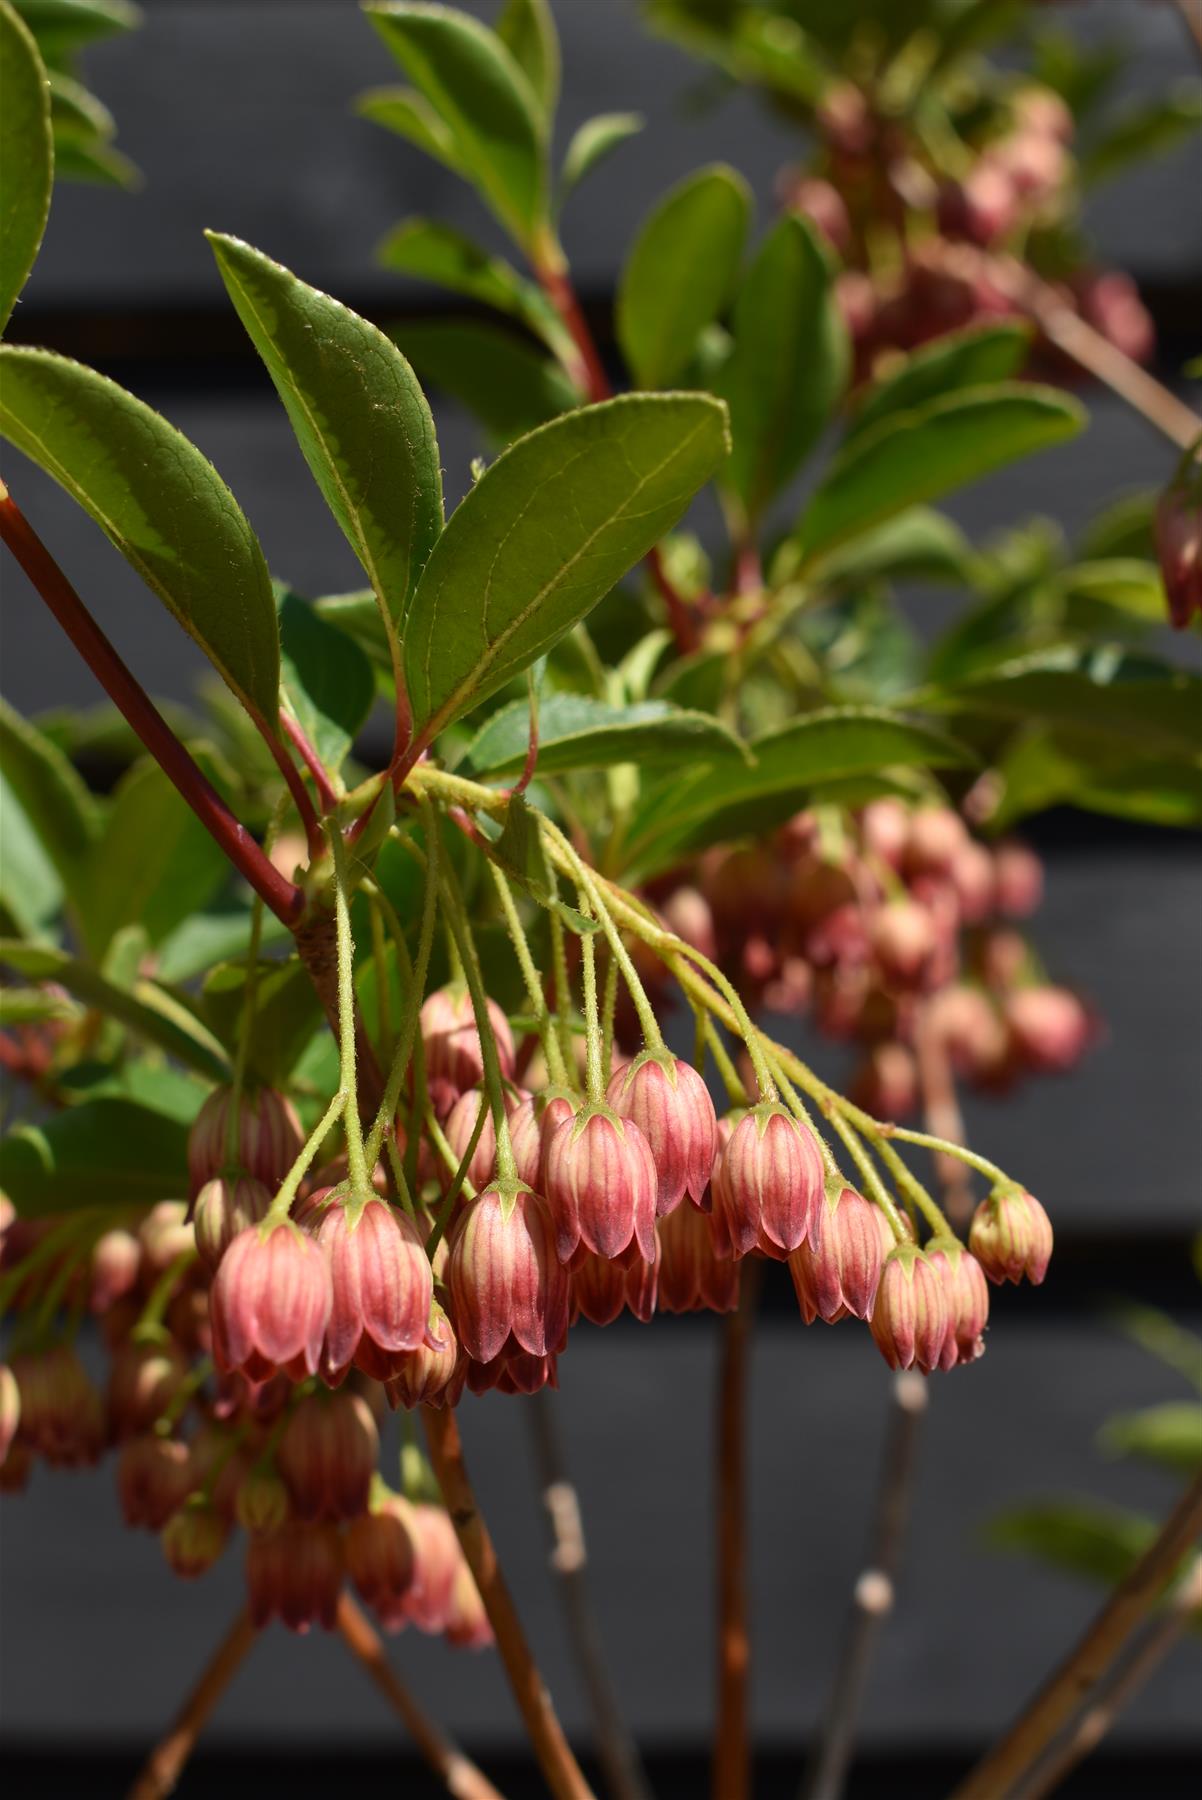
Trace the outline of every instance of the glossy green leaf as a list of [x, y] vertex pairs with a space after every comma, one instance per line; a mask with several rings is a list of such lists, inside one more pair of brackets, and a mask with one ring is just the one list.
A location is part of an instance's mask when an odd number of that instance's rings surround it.
[[3, 773], [3, 759], [0, 755], [0, 933], [28, 937], [39, 936], [49, 929], [63, 902], [64, 888], [54, 865]]
[[729, 838], [738, 838], [780, 822], [798, 809], [816, 786], [896, 768], [967, 767], [974, 763], [971, 753], [951, 738], [916, 720], [877, 707], [840, 707], [813, 713], [751, 742], [754, 765], [683, 771], [679, 778], [659, 784], [636, 813], [629, 830], [630, 863], [643, 875], [670, 864], [684, 851]]
[[926, 402], [959, 391], [1007, 380], [1020, 372], [1030, 349], [1031, 329], [1020, 322], [1005, 322], [951, 333], [906, 355], [889, 373], [868, 388], [856, 406], [848, 432], [849, 439], [879, 423], [884, 417], [921, 406]]
[[823, 560], [822, 587], [861, 585], [879, 580], [970, 583], [976, 574], [976, 559], [971, 544], [957, 525], [945, 515], [920, 505], [907, 510], [870, 531], [858, 536]]
[[135, 164], [113, 145], [96, 138], [64, 137], [56, 135], [55, 176], [129, 190], [137, 188], [141, 183], [141, 173]]
[[701, 332], [723, 312], [735, 287], [751, 211], [751, 194], [741, 176], [721, 164], [693, 173], [660, 201], [641, 227], [621, 275], [615, 308], [618, 339], [636, 385], [647, 388], [665, 388], [680, 376], [692, 358]]
[[355, 641], [368, 657], [378, 672], [386, 673], [391, 688], [392, 666], [388, 640], [377, 604], [371, 590], [356, 590], [343, 594], [326, 596], [312, 603], [318, 616]]
[[[251, 914], [248, 906], [235, 910], [216, 912], [195, 911], [157, 947], [156, 970], [158, 979], [168, 985], [189, 982], [219, 962], [238, 958], [248, 951], [251, 933]], [[289, 929], [266, 908], [262, 920], [260, 941], [264, 950], [286, 942], [290, 936]]]
[[497, 34], [466, 13], [434, 4], [384, 3], [365, 8], [390, 51], [447, 128], [460, 167], [502, 221], [525, 246], [531, 244], [545, 219], [548, 198], [544, 112], [528, 78]]
[[935, 500], [1025, 455], [1063, 442], [1080, 431], [1086, 416], [1078, 403], [1059, 393], [1028, 383], [967, 390], [886, 416], [871, 429], [856, 435], [843, 447], [805, 511], [798, 531], [809, 564], [836, 546], [913, 505]]
[[[323, 1013], [308, 973], [297, 956], [259, 968], [254, 1023], [247, 1049], [248, 1068], [257, 1079], [272, 1085], [283, 1085], [315, 1033], [322, 1027]], [[246, 964], [230, 962], [218, 965], [210, 971], [203, 986], [203, 1010], [215, 1034], [232, 1049], [241, 1032], [245, 1009]]]
[[115, 1068], [99, 1065], [77, 1064], [63, 1073], [60, 1086], [87, 1101], [115, 1098], [133, 1102], [187, 1126], [191, 1124], [211, 1089], [211, 1085], [177, 1069], [145, 1059], [127, 1059]]
[[[101, 810], [70, 762], [45, 735], [0, 698], [0, 773], [42, 855], [55, 872], [60, 889], [79, 902], [84, 894], [84, 872], [101, 824]], [[10, 829], [19, 834], [20, 826], [14, 818], [0, 825], [7, 848]], [[7, 887], [12, 870], [0, 872], [0, 883]], [[34, 915], [46, 916], [41, 902], [34, 901]], [[50, 894], [43, 875], [43, 902]], [[18, 907], [25, 904], [26, 896], [17, 895]]]
[[269, 575], [258, 540], [226, 484], [199, 451], [160, 415], [110, 380], [68, 359], [40, 350], [0, 348], [0, 431], [77, 499], [208, 656], [238, 698], [269, 729], [274, 730], [278, 701], [279, 663], [275, 607]]
[[68, 1021], [77, 1016], [75, 1007], [64, 997], [36, 987], [1, 986], [0, 991], [0, 1028], [53, 1021]]
[[1023, 730], [997, 760], [999, 799], [987, 822], [990, 831], [1002, 832], [1052, 806], [1069, 804], [1086, 811], [1172, 829], [1195, 829], [1202, 825], [1202, 766], [1178, 755], [1144, 756], [1132, 753], [1126, 731], [1099, 737], [1062, 731]]
[[496, 33], [526, 77], [548, 120], [553, 116], [558, 101], [561, 71], [560, 47], [549, 0], [507, 0], [495, 24]]
[[467, 174], [455, 138], [439, 114], [422, 95], [412, 90], [398, 87], [383, 87], [367, 91], [357, 99], [356, 110], [360, 116], [404, 138], [413, 145], [457, 174]]
[[1057, 585], [1067, 600], [1079, 599], [1149, 625], [1166, 624], [1167, 613], [1163, 582], [1156, 562], [1130, 557], [1113, 557], [1071, 565], [1064, 573]]
[[987, 1541], [993, 1548], [1022, 1552], [1061, 1570], [1111, 1586], [1122, 1580], [1155, 1538], [1157, 1527], [1152, 1521], [1117, 1509], [1084, 1502], [1050, 1502], [1014, 1507], [991, 1522], [987, 1531]]
[[15, 8], [24, 18], [30, 29], [40, 37], [45, 34], [76, 49], [86, 43], [133, 29], [141, 22], [142, 15], [138, 7], [125, 0], [14, 0]]
[[83, 1002], [212, 1080], [227, 1077], [230, 1068], [219, 1043], [184, 1005], [151, 980], [138, 979], [128, 988], [119, 986], [88, 964], [52, 948], [1, 940], [0, 961], [28, 980], [54, 982]]
[[112, 1097], [87, 1101], [60, 1112], [40, 1126], [21, 1125], [0, 1143], [0, 1189], [7, 1193], [21, 1216], [38, 1217], [92, 1207], [149, 1206], [160, 1200], [183, 1197], [187, 1183], [187, 1125], [156, 1110], [126, 1099]]
[[1174, 1401], [1115, 1416], [1107, 1420], [1099, 1435], [1101, 1447], [1112, 1455], [1136, 1458], [1191, 1475], [1202, 1467], [1202, 1405], [1195, 1401]]
[[229, 867], [221, 850], [157, 764], [147, 758], [134, 765], [119, 784], [101, 838], [94, 844], [85, 874], [86, 905], [83, 911], [84, 932], [94, 955], [100, 956], [116, 932], [128, 924], [141, 924], [151, 945], [158, 944], [195, 910], [205, 907], [224, 883]]
[[550, 648], [675, 524], [698, 489], [713, 475], [727, 452], [725, 408], [705, 396], [629, 396], [575, 411], [520, 440], [488, 469], [453, 515], [422, 576], [407, 623], [405, 665], [416, 730], [424, 742], [473, 705], [480, 703]]
[[566, 150], [560, 174], [558, 199], [561, 207], [590, 172], [597, 167], [624, 143], [641, 131], [645, 122], [641, 114], [628, 112], [597, 115], [586, 121], [575, 131]]
[[305, 457], [325, 499], [363, 567], [384, 611], [399, 623], [421, 570], [443, 525], [441, 471], [434, 422], [415, 374], [391, 340], [367, 321], [241, 241], [207, 233], [226, 287], [283, 401]]
[[366, 653], [352, 637], [326, 620], [307, 602], [294, 593], [285, 593], [280, 606], [281, 663], [284, 694], [291, 711], [329, 772], [337, 772], [367, 719], [375, 696], [375, 677]]
[[563, 340], [563, 331], [554, 309], [539, 289], [504, 259], [486, 252], [452, 227], [431, 220], [415, 217], [402, 222], [382, 242], [376, 255], [383, 266], [439, 285], [512, 316], [553, 344]]
[[48, 215], [53, 178], [53, 146], [49, 90], [44, 69], [32, 33], [12, 9], [0, 0], [0, 166], [6, 171], [0, 201], [0, 333], [4, 329], [36, 258]]
[[[660, 699], [624, 706], [611, 706], [585, 695], [561, 693], [549, 695], [540, 706], [538, 772], [543, 775], [631, 762], [647, 769], [658, 765], [689, 766], [745, 758], [745, 746], [719, 720], [705, 713], [686, 711]], [[478, 732], [465, 753], [464, 766], [479, 775], [504, 776], [521, 771], [526, 755], [529, 731], [529, 708], [525, 702], [516, 702], [498, 711]]]
[[394, 327], [395, 339], [428, 384], [452, 396], [468, 407], [495, 438], [505, 444], [579, 404], [579, 394], [557, 361], [513, 332], [488, 323], [466, 320], [422, 320]]
[[732, 444], [729, 477], [752, 521], [795, 474], [829, 422], [846, 386], [849, 366], [848, 334], [834, 301], [828, 260], [813, 230], [795, 215], [784, 215], [769, 234], [755, 258], [736, 298], [732, 325], [734, 348], [720, 378], [719, 391], [730, 408]]

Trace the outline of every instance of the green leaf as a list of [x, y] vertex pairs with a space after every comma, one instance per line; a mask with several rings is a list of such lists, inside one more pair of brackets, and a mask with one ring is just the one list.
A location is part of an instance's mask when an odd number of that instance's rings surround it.
[[138, 8], [126, 0], [14, 0], [15, 10], [21, 14], [32, 31], [40, 37], [44, 32], [58, 42], [69, 42], [73, 47], [136, 28], [142, 17]]
[[[720, 721], [708, 714], [684, 710], [658, 699], [625, 706], [612, 706], [584, 695], [559, 693], [548, 696], [539, 707], [539, 774], [544, 775], [631, 762], [643, 768], [705, 764], [747, 756], [744, 745]], [[504, 776], [520, 771], [525, 760], [529, 730], [529, 708], [525, 702], [516, 702], [493, 715], [468, 746], [463, 763], [478, 775]]]
[[1160, 758], [1132, 755], [1126, 733], [1119, 731], [1109, 739], [1049, 731], [1022, 731], [997, 762], [999, 798], [986, 823], [992, 832], [1006, 832], [1021, 820], [1055, 805], [1072, 805], [1086, 811], [1172, 829], [1192, 829], [1202, 826], [1202, 768], [1175, 755]]
[[492, 846], [492, 855], [521, 887], [544, 908], [554, 912], [573, 930], [581, 934], [591, 934], [600, 929], [598, 922], [565, 903], [559, 895], [557, 877], [548, 865], [539, 829], [531, 814], [524, 794], [516, 792], [510, 796], [504, 825]]
[[[322, 1022], [322, 1010], [307, 971], [295, 955], [279, 963], [259, 964], [254, 1023], [247, 1049], [247, 1067], [256, 1078], [271, 1085], [283, 1085]], [[244, 963], [221, 963], [211, 970], [203, 986], [203, 1012], [218, 1037], [232, 1048], [239, 1038], [244, 1017], [247, 968]]]
[[1114, 1323], [1134, 1342], [1165, 1365], [1180, 1374], [1198, 1390], [1202, 1392], [1202, 1337], [1180, 1325], [1162, 1309], [1130, 1301], [1119, 1301], [1110, 1308]]
[[529, 248], [545, 220], [547, 203], [546, 123], [541, 104], [527, 77], [498, 36], [470, 15], [437, 4], [372, 4], [365, 8], [388, 48], [448, 130], [460, 168], [519, 242]]
[[119, 784], [102, 835], [93, 847], [84, 878], [87, 905], [81, 908], [84, 934], [94, 956], [101, 956], [115, 934], [126, 924], [141, 924], [151, 945], [158, 944], [195, 911], [210, 901], [224, 882], [229, 868], [223, 853], [156, 762], [146, 758], [136, 763]]
[[[69, 761], [47, 737], [0, 698], [0, 773], [34, 839], [56, 874], [61, 888], [78, 903], [84, 899], [84, 876], [92, 846], [100, 830], [100, 808]], [[49, 916], [40, 910], [51, 892], [42, 873], [42, 900], [34, 904], [35, 915]], [[6, 850], [10, 826], [20, 835], [16, 821], [4, 820]], [[0, 874], [6, 888], [11, 869]]]
[[281, 658], [283, 686], [288, 705], [327, 770], [336, 774], [370, 713], [375, 694], [375, 677], [366, 653], [352, 637], [324, 619], [309, 603], [290, 591], [283, 596], [280, 608]]
[[553, 117], [558, 100], [561, 70], [560, 47], [549, 0], [506, 0], [504, 8], [496, 23], [496, 33], [526, 77], [548, 121]]
[[628, 112], [596, 115], [577, 128], [568, 145], [560, 172], [558, 204], [561, 208], [586, 176], [625, 142], [642, 130], [645, 122], [641, 114]]
[[703, 331], [724, 310], [735, 286], [751, 211], [751, 194], [741, 175], [721, 164], [698, 171], [672, 190], [643, 223], [621, 274], [616, 303], [617, 336], [636, 386], [658, 389], [669, 385], [686, 369]]
[[1167, 621], [1163, 582], [1156, 562], [1118, 556], [1072, 565], [1060, 577], [1057, 586], [1067, 600], [1080, 599], [1149, 625], [1162, 625]]
[[7, 4], [0, 4], [0, 165], [7, 171], [0, 203], [0, 333], [5, 328], [35, 260], [48, 216], [53, 178], [53, 145], [49, 91], [45, 72], [32, 33]]
[[99, 139], [56, 138], [55, 172], [57, 176], [129, 190], [139, 187], [142, 178], [136, 165], [112, 145]]
[[734, 350], [720, 378], [719, 391], [730, 407], [732, 446], [729, 477], [752, 521], [797, 471], [827, 425], [846, 385], [849, 364], [848, 335], [833, 299], [828, 261], [813, 230], [796, 216], [786, 214], [766, 237], [739, 291], [733, 317]]
[[378, 672], [386, 673], [390, 692], [393, 672], [388, 640], [374, 595], [370, 589], [323, 597], [312, 604], [318, 616], [355, 641], [368, 657]]
[[994, 1548], [1022, 1552], [1069, 1573], [1111, 1586], [1122, 1580], [1155, 1538], [1157, 1529], [1154, 1522], [1120, 1510], [1087, 1502], [1068, 1501], [1039, 1503], [1012, 1508], [989, 1523], [985, 1540]]
[[393, 328], [397, 341], [427, 382], [465, 404], [497, 439], [505, 444], [579, 404], [579, 394], [558, 363], [514, 333], [488, 323], [465, 320], [414, 321]]
[[418, 92], [398, 87], [372, 89], [359, 96], [355, 106], [359, 115], [402, 137], [460, 176], [466, 173], [455, 138], [440, 115]]
[[7, 1028], [14, 1026], [51, 1021], [68, 1021], [77, 1016], [75, 1008], [64, 997], [39, 988], [4, 986], [0, 988], [0, 1027]]
[[489, 468], [453, 515], [422, 576], [406, 627], [405, 666], [416, 731], [423, 744], [468, 708], [482, 701], [549, 649], [669, 530], [726, 455], [725, 409], [705, 396], [629, 396], [575, 411], [520, 440]]
[[191, 1124], [210, 1090], [210, 1085], [171, 1067], [140, 1059], [124, 1061], [117, 1069], [102, 1065], [79, 1063], [64, 1072], [59, 1086], [90, 1101], [114, 1097], [134, 1102], [187, 1126]]
[[971, 580], [976, 574], [973, 548], [959, 527], [947, 516], [922, 506], [910, 508], [872, 530], [856, 537], [822, 561], [822, 588], [839, 586], [865, 585], [882, 579], [896, 581], [944, 581], [960, 583]]
[[269, 575], [258, 540], [227, 486], [203, 455], [165, 419], [112, 381], [70, 360], [44, 351], [6, 346], [0, 350], [0, 431], [67, 490], [91, 516], [212, 661], [239, 700], [266, 729], [276, 730], [279, 664], [275, 607]]
[[1086, 184], [1093, 184], [1112, 177], [1138, 161], [1163, 154], [1197, 131], [1202, 122], [1202, 100], [1196, 82], [1190, 81], [1169, 94], [1129, 107], [1085, 153], [1080, 162], [1081, 177]]
[[30, 980], [57, 983], [86, 1005], [111, 1018], [190, 1067], [216, 1081], [227, 1077], [230, 1068], [220, 1045], [186, 1007], [154, 982], [139, 978], [128, 989], [115, 984], [90, 965], [53, 948], [0, 939], [0, 961]]
[[160, 1200], [183, 1197], [187, 1183], [187, 1125], [155, 1109], [121, 1098], [100, 1098], [65, 1109], [41, 1126], [20, 1126], [0, 1144], [0, 1188], [8, 1194], [21, 1216], [36, 1217], [93, 1207], [149, 1206]]
[[849, 439], [873, 426], [887, 416], [915, 408], [953, 392], [1006, 380], [1020, 371], [1030, 349], [1031, 331], [1025, 324], [1009, 322], [950, 333], [906, 356], [892, 371], [869, 387], [856, 407], [848, 432]]
[[[251, 932], [251, 915], [248, 907], [234, 911], [207, 913], [196, 911], [157, 947], [156, 968], [157, 978], [167, 985], [187, 982], [202, 974], [218, 962], [236, 958], [247, 953]], [[290, 936], [288, 928], [266, 909], [261, 926], [261, 943], [264, 949], [286, 942]]]
[[629, 832], [629, 859], [642, 876], [668, 865], [687, 849], [693, 850], [723, 839], [748, 835], [789, 817], [816, 786], [896, 768], [972, 767], [973, 757], [966, 748], [921, 722], [875, 707], [840, 707], [813, 713], [751, 742], [754, 765], [684, 771], [679, 779], [660, 784], [634, 815]]
[[452, 227], [417, 216], [402, 222], [383, 240], [376, 254], [383, 266], [442, 286], [512, 316], [554, 345], [564, 337], [556, 313], [541, 291], [518, 273], [507, 260], [490, 254]]
[[1098, 1436], [1103, 1449], [1115, 1456], [1130, 1456], [1188, 1474], [1202, 1468], [1202, 1404], [1190, 1401], [1164, 1403], [1134, 1412], [1117, 1415], [1108, 1420]]
[[305, 458], [326, 501], [364, 569], [384, 611], [398, 625], [443, 521], [441, 471], [434, 422], [414, 373], [391, 340], [370, 323], [239, 240], [209, 232], [208, 237], [230, 296], [284, 403]]
[[79, 81], [59, 71], [49, 74], [51, 115], [56, 142], [65, 138], [110, 140], [116, 131], [115, 122], [109, 109]]
[[804, 513], [799, 530], [808, 562], [910, 506], [934, 500], [1033, 451], [1048, 448], [1077, 434], [1086, 417], [1079, 404], [1052, 390], [1029, 384], [1013, 384], [970, 390], [927, 402], [911, 410], [891, 414], [844, 445]]
[[3, 759], [0, 755], [0, 932], [27, 937], [41, 936], [51, 924], [63, 903], [63, 886], [52, 861], [3, 773]]

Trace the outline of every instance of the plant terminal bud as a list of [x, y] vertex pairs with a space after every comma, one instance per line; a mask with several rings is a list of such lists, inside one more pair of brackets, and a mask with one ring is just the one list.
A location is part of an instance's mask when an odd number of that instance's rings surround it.
[[1036, 1285], [1043, 1283], [1053, 1248], [1053, 1230], [1046, 1211], [1034, 1197], [1022, 1189], [994, 1189], [976, 1208], [969, 1235], [969, 1248], [989, 1279], [997, 1285], [1007, 1281], [1016, 1284], [1024, 1278]]

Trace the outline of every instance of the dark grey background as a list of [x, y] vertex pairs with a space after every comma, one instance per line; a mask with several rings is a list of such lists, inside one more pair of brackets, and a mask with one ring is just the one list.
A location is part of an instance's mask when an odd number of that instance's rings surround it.
[[[1104, 1041], [1072, 1080], [1034, 1085], [1012, 1103], [971, 1107], [972, 1140], [1022, 1176], [1050, 1207], [1061, 1245], [1045, 1290], [997, 1296], [988, 1357], [979, 1367], [933, 1383], [912, 1548], [873, 1684], [864, 1740], [884, 1752], [981, 1740], [1002, 1725], [1097, 1604], [1086, 1588], [983, 1548], [982, 1523], [1010, 1500], [1073, 1492], [1163, 1511], [1174, 1489], [1162, 1476], [1102, 1460], [1091, 1439], [1107, 1413], [1185, 1393], [1179, 1382], [1121, 1339], [1100, 1313], [1115, 1288], [1196, 1312], [1184, 1244], [1198, 1222], [1202, 864], [1195, 842], [1055, 819], [1042, 833], [1050, 884], [1035, 936], [1055, 976], [1082, 986], [1108, 1022]], [[275, 396], [249, 360], [234, 358], [224, 296], [199, 231], [208, 224], [242, 234], [310, 279], [378, 313], [438, 301], [373, 268], [371, 249], [396, 217], [425, 211], [493, 239], [476, 203], [454, 179], [349, 112], [356, 91], [394, 76], [375, 35], [345, 0], [159, 0], [139, 37], [100, 47], [89, 66], [149, 184], [139, 198], [63, 187], [20, 323], [31, 337], [108, 346], [118, 373], [206, 449], [243, 502], [276, 571], [310, 593], [358, 584], [356, 565], [316, 497]], [[709, 1426], [716, 1332], [708, 1321], [581, 1332], [562, 1366], [562, 1416], [583, 1494], [600, 1618], [632, 1722], [651, 1745], [699, 1744], [710, 1709]], [[164, 1721], [239, 1600], [236, 1558], [192, 1588], [165, 1578], [155, 1542], [120, 1530], [109, 1471], [47, 1477], [0, 1515], [0, 1729], [6, 1741], [79, 1746], [144, 1740]], [[802, 1328], [780, 1283], [770, 1288], [756, 1347], [752, 1461], [757, 1733], [766, 1746], [798, 1746], [821, 1709], [840, 1618], [864, 1539], [888, 1381], [866, 1331]], [[698, 121], [679, 104], [698, 73], [678, 52], [642, 37], [629, 2], [559, 0], [566, 52], [564, 131], [595, 110], [642, 108], [650, 129], [595, 177], [570, 214], [565, 235], [585, 295], [602, 302], [633, 224], [669, 181], [697, 163], [725, 155], [753, 178], [765, 215], [788, 136], [741, 96]], [[271, 1633], [226, 1697], [211, 1734], [216, 1743], [369, 1747], [394, 1741], [394, 1724], [333, 1642]], [[972, 489], [952, 509], [974, 533], [1001, 528], [1035, 509], [1075, 529], [1110, 495], [1164, 479], [1172, 453], [1124, 409], [1093, 393], [1090, 437]], [[484, 1501], [570, 1729], [585, 1723], [550, 1592], [521, 1404], [493, 1398], [464, 1402], [463, 1428]], [[156, 694], [186, 696], [200, 666], [190, 646], [85, 517], [12, 456], [5, 472], [97, 615]], [[1107, 191], [1090, 214], [1105, 258], [1127, 262], [1176, 303], [1202, 273], [1198, 148]], [[471, 1743], [515, 1744], [514, 1716], [494, 1657], [457, 1655], [410, 1633], [397, 1644], [397, 1662], [420, 1696]], [[3, 567], [3, 689], [25, 709], [94, 700], [92, 681], [10, 565]], [[1188, 69], [1186, 40], [1170, 6], [1096, 4], [1063, 12], [1075, 31], [1132, 33], [1131, 90], [1162, 88]], [[1198, 1647], [1181, 1650], [1119, 1727], [1118, 1741], [1162, 1750], [1197, 1741]], [[449, 494], [463, 491], [478, 439], [462, 413], [437, 405]]]

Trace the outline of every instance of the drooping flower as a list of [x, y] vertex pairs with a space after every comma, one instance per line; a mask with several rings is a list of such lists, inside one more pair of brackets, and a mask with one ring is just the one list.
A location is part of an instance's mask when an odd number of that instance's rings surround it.
[[497, 1356], [511, 1334], [523, 1350], [540, 1357], [562, 1347], [568, 1327], [569, 1279], [556, 1254], [554, 1229], [546, 1201], [521, 1186], [507, 1194], [493, 1186], [471, 1203], [454, 1228], [447, 1267], [454, 1325], [464, 1349], [478, 1362], [487, 1363]]
[[948, 1312], [948, 1328], [939, 1364], [945, 1370], [974, 1361], [985, 1353], [984, 1335], [989, 1311], [988, 1285], [981, 1266], [974, 1255], [953, 1237], [937, 1237], [926, 1246], [927, 1257], [942, 1281]]
[[848, 1315], [868, 1320], [872, 1312], [884, 1259], [895, 1239], [882, 1211], [853, 1189], [846, 1186], [834, 1196], [823, 1200], [815, 1230], [789, 1257], [788, 1263], [803, 1318], [808, 1325], [818, 1317], [829, 1323]]
[[784, 1257], [806, 1240], [823, 1198], [825, 1169], [815, 1135], [777, 1103], [763, 1103], [740, 1117], [720, 1154], [713, 1181], [715, 1243], [720, 1254], [742, 1257], [758, 1245], [771, 1255]]
[[613, 1074], [607, 1092], [608, 1105], [619, 1115], [636, 1124], [651, 1148], [657, 1173], [657, 1214], [662, 1217], [673, 1210], [686, 1195], [699, 1206], [712, 1176], [718, 1142], [715, 1109], [704, 1080], [688, 1062], [646, 1051], [631, 1064]]
[[869, 1325], [879, 1350], [891, 1368], [898, 1370], [915, 1368], [925, 1375], [940, 1366], [950, 1322], [946, 1296], [940, 1275], [923, 1251], [913, 1244], [901, 1243], [885, 1259]]
[[230, 1142], [230, 1110], [234, 1090], [224, 1085], [213, 1090], [200, 1109], [190, 1131], [188, 1146], [189, 1194], [193, 1199], [205, 1184], [231, 1166], [245, 1171], [274, 1191], [285, 1176], [302, 1148], [303, 1136], [295, 1110], [285, 1097], [271, 1088], [243, 1089], [238, 1106], [238, 1122], [232, 1146]]
[[361, 1395], [342, 1389], [331, 1393], [318, 1392], [300, 1400], [287, 1421], [276, 1452], [277, 1468], [286, 1486], [297, 1517], [305, 1521], [351, 1519], [366, 1509], [379, 1450], [379, 1437], [371, 1411]]
[[988, 1278], [997, 1285], [1007, 1281], [1016, 1284], [1024, 1278], [1039, 1286], [1044, 1279], [1053, 1248], [1053, 1230], [1046, 1211], [1035, 1197], [1022, 1190], [997, 1188], [978, 1205], [970, 1228], [969, 1248]]
[[248, 1605], [252, 1623], [261, 1630], [276, 1615], [291, 1630], [305, 1634], [315, 1622], [328, 1631], [336, 1625], [338, 1601], [344, 1575], [344, 1560], [341, 1533], [332, 1525], [290, 1521], [275, 1533], [249, 1537], [246, 1561]]
[[283, 1369], [297, 1379], [317, 1373], [323, 1340], [333, 1301], [329, 1261], [317, 1242], [286, 1221], [264, 1235], [261, 1227], [248, 1228], [236, 1236], [225, 1253], [209, 1293], [214, 1358], [221, 1371], [241, 1370], [252, 1382], [262, 1382]]
[[193, 1225], [198, 1256], [211, 1274], [215, 1274], [227, 1249], [239, 1232], [262, 1223], [270, 1208], [272, 1193], [262, 1181], [244, 1172], [231, 1176], [216, 1175], [203, 1184], [196, 1196], [193, 1211]]
[[654, 1226], [658, 1188], [656, 1162], [649, 1142], [635, 1122], [620, 1118], [607, 1106], [589, 1105], [558, 1126], [544, 1147], [544, 1180], [548, 1205], [555, 1224], [557, 1256], [568, 1263], [579, 1245], [598, 1256], [619, 1257], [634, 1243], [646, 1261], [654, 1257]]
[[423, 1243], [411, 1220], [374, 1196], [359, 1209], [335, 1201], [325, 1208], [315, 1229], [316, 1240], [329, 1263], [332, 1299], [322, 1352], [323, 1369], [336, 1376], [352, 1365], [377, 1379], [388, 1380], [401, 1359], [425, 1340], [433, 1294], [433, 1276]]

